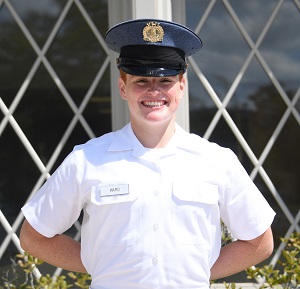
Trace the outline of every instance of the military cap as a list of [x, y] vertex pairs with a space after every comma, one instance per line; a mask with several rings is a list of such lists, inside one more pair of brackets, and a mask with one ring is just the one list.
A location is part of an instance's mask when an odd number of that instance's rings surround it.
[[137, 19], [119, 23], [108, 30], [105, 37], [108, 48], [120, 54], [117, 60], [117, 64], [118, 68], [129, 74], [143, 76], [152, 76], [156, 77], [177, 75], [181, 72], [185, 72], [187, 67], [186, 57], [198, 52], [202, 46], [202, 41], [192, 30], [178, 23], [163, 20], [153, 19]]

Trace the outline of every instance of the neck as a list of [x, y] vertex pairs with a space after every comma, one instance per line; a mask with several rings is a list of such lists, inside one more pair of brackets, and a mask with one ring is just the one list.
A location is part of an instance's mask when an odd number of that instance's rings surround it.
[[141, 125], [137, 123], [131, 123], [133, 131], [140, 142], [144, 147], [151, 148], [162, 148], [166, 146], [169, 142], [175, 132], [175, 121], [173, 118], [170, 122], [166, 123], [163, 125], [160, 124], [156, 126], [154, 125]]

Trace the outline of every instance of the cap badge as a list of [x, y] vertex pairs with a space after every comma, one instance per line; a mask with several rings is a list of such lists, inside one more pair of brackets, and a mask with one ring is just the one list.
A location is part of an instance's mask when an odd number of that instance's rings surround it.
[[161, 27], [159, 23], [155, 22], [150, 22], [149, 21], [143, 30], [143, 38], [145, 41], [152, 42], [159, 42], [163, 40], [164, 32], [163, 28]]

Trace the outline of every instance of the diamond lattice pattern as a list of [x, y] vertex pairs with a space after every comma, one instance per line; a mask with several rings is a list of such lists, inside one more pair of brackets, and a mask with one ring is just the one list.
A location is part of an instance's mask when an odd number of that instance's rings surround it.
[[[299, 97], [300, 93], [299, 80], [299, 69], [292, 89], [286, 89], [277, 72], [272, 55], [264, 54], [265, 45], [276, 31], [275, 26], [280, 14], [287, 10], [297, 15], [299, 24], [300, 1], [265, 1], [270, 5], [262, 6], [259, 1], [238, 1], [218, 0], [204, 1], [186, 0], [187, 10], [187, 24], [203, 37], [208, 47], [215, 41], [219, 47], [224, 37], [213, 30], [218, 20], [217, 10], [221, 9], [221, 13], [230, 24], [223, 22], [225, 28], [227, 24], [233, 29], [223, 32], [229, 41], [232, 37], [232, 33], [238, 34], [240, 54], [236, 54], [239, 65], [225, 71], [226, 65], [233, 65], [232, 60], [226, 59], [226, 52], [213, 55], [214, 51], [205, 52], [189, 59], [190, 68], [189, 72], [191, 129], [209, 139], [216, 140], [220, 124], [225, 125], [235, 141], [241, 156], [245, 161], [252, 179], [263, 185], [264, 189], [274, 201], [288, 224], [280, 236], [287, 236], [295, 230], [299, 231], [300, 210], [298, 202], [293, 211], [289, 208], [269, 173], [268, 157], [272, 152], [277, 140], [286, 132], [289, 122], [293, 122], [293, 132], [299, 135], [300, 118], [299, 113]], [[1, 0], [0, 5], [0, 20], [5, 11], [13, 20], [22, 40], [30, 50], [27, 57], [32, 59], [30, 66], [24, 68], [24, 78], [15, 80], [19, 85], [17, 90], [6, 98], [0, 98], [0, 111], [2, 112], [0, 126], [0, 143], [8, 131], [15, 136], [15, 142], [23, 144], [19, 149], [29, 157], [29, 162], [34, 163], [36, 180], [28, 190], [27, 199], [42, 185], [67, 151], [66, 146], [67, 142], [78, 143], [78, 139], [72, 139], [73, 134], [77, 129], [89, 139], [99, 133], [97, 126], [93, 128], [93, 120], [88, 120], [93, 110], [89, 104], [101, 103], [96, 113], [108, 113], [107, 98], [94, 97], [98, 87], [105, 88], [109, 82], [103, 80], [108, 69], [109, 61], [108, 52], [103, 39], [103, 33], [95, 23], [93, 16], [86, 8], [83, 1], [75, 0], [61, 1], [58, 10], [52, 9], [50, 13], [57, 14], [54, 21], [42, 28], [48, 35], [35, 35], [29, 24], [22, 17], [21, 5], [14, 5], [17, 1]], [[245, 129], [239, 125], [239, 119], [233, 112], [236, 104], [241, 103], [249, 108], [244, 111], [256, 111], [251, 102], [243, 102], [243, 91], [247, 90], [246, 80], [252, 67], [256, 67], [256, 71], [260, 71], [261, 78], [267, 79], [274, 96], [284, 105], [279, 117], [274, 120], [275, 125], [269, 134], [261, 135], [264, 145], [257, 148], [245, 134]], [[42, 154], [37, 147], [41, 146], [24, 126], [24, 120], [16, 112], [30, 109], [26, 103], [28, 89], [33, 86], [39, 88], [41, 81], [38, 77], [43, 74], [54, 93], [54, 100], [63, 108], [64, 120], [56, 135], [57, 140], [53, 149]], [[83, 33], [90, 35], [96, 50], [101, 50], [102, 54], [97, 56], [99, 65], [91, 72], [83, 67], [80, 74], [72, 78], [72, 68], [69, 76], [63, 73], [60, 64], [62, 58], [67, 59], [70, 69], [78, 60], [76, 50], [85, 47], [77, 46], [79, 37], [83, 43], [86, 37], [78, 31], [68, 37], [78, 39], [68, 48], [71, 54], [61, 55], [54, 52], [60, 45], [60, 34], [64, 34], [68, 30], [67, 21], [71, 14], [87, 28]], [[0, 260], [12, 243], [21, 252], [17, 232], [23, 220], [22, 214], [11, 220], [0, 207], [0, 226], [5, 232], [5, 236], [0, 245]], [[261, 14], [266, 18], [262, 26], [254, 32], [249, 29], [249, 23], [243, 19], [254, 22], [238, 12], [242, 10], [239, 6], [247, 3], [249, 11], [265, 10]], [[202, 117], [196, 109], [202, 107], [211, 112], [211, 117], [203, 127], [198, 128], [195, 124], [200, 122]], [[284, 245], [280, 243], [270, 263], [275, 264]], [[79, 239], [80, 224], [76, 223], [71, 234], [75, 239]], [[206, 55], [215, 70], [215, 75], [211, 74], [205, 63]], [[79, 88], [83, 85], [71, 82], [75, 78], [90, 84], [83, 90]], [[290, 66], [296, 72], [299, 67], [299, 55], [295, 64]], [[214, 39], [205, 36], [206, 29], [214, 35]], [[53, 118], [51, 111], [46, 108], [42, 112]], [[33, 112], [35, 122], [39, 121], [37, 114]], [[58, 269], [53, 273], [59, 275], [62, 270]], [[299, 25], [292, 23], [291, 30]], [[1, 41], [13, 41], [2, 37]], [[219, 75], [228, 76], [226, 81]], [[81, 55], [83, 59], [88, 59], [87, 55]], [[45, 103], [37, 98], [41, 106]], [[230, 49], [235, 50], [236, 46], [231, 45]], [[4, 29], [2, 23], [0, 21], [0, 29]], [[107, 10], [101, 12], [107, 16]], [[50, 121], [48, 130], [52, 130]], [[43, 25], [37, 21], [35, 25]], [[256, 3], [256, 8], [250, 7]], [[299, 146], [299, 143], [290, 145]]]
[[[283, 150], [277, 156], [279, 162], [284, 163], [290, 149], [298, 150], [299, 144], [300, 121], [299, 112], [299, 98], [300, 94], [299, 77], [300, 68], [299, 61], [299, 45], [290, 38], [300, 39], [296, 27], [300, 24], [299, 13], [300, 8], [299, 1], [265, 1], [263, 5], [255, 1], [200, 1], [198, 5], [199, 9], [195, 9], [197, 1], [187, 0], [187, 16], [188, 26], [194, 27], [195, 32], [204, 39], [204, 47], [203, 51], [189, 59], [189, 63], [192, 68], [189, 72], [191, 115], [191, 130], [203, 132], [204, 138], [222, 140], [215, 135], [217, 130], [221, 137], [229, 138], [223, 134], [231, 134], [234, 142], [229, 141], [248, 170], [251, 177], [262, 189], [269, 201], [277, 212], [276, 237], [287, 237], [294, 231], [299, 231], [300, 210], [299, 205], [299, 189], [295, 188], [293, 193], [296, 203], [287, 205], [284, 197], [288, 192], [288, 184], [283, 191], [278, 180], [282, 176], [275, 177], [272, 165], [275, 161], [274, 153], [277, 143], [284, 143]], [[195, 124], [192, 120], [201, 119], [201, 108], [206, 107], [204, 114], [211, 109], [213, 112], [209, 121], [203, 129]], [[292, 182], [296, 183], [297, 175], [296, 171], [299, 164], [299, 154], [294, 152], [289, 164], [290, 168], [295, 157], [294, 178]], [[291, 41], [295, 46], [287, 48], [290, 59], [285, 55], [284, 69], [277, 64], [282, 60], [281, 49], [285, 49]], [[285, 244], [280, 242], [270, 263], [275, 265]], [[251, 128], [251, 124], [246, 127], [240, 126], [241, 120], [247, 119], [247, 114], [253, 115], [249, 123], [254, 123], [256, 127]], [[256, 86], [253, 79], [257, 82], [268, 83], [260, 88], [255, 95], [252, 91], [252, 86]], [[287, 172], [284, 176], [285, 184], [289, 182], [290, 176]], [[283, 72], [289, 75], [288, 86], [284, 82], [287, 75], [283, 76]], [[220, 130], [219, 126], [228, 128], [225, 133]], [[281, 219], [285, 220], [286, 226], [280, 225]], [[267, 117], [259, 116], [258, 110]], [[292, 137], [288, 136], [292, 126]], [[277, 46], [269, 48], [274, 42]], [[256, 100], [255, 105], [250, 100]], [[274, 113], [268, 116], [268, 111]], [[264, 119], [261, 124], [258, 119]], [[234, 112], [240, 111], [239, 116]], [[288, 141], [290, 146], [285, 146]], [[246, 95], [251, 94], [252, 98]]]
[[[3, 76], [1, 83], [2, 91], [0, 101], [0, 110], [2, 114], [0, 126], [0, 140], [13, 139], [14, 151], [21, 151], [22, 157], [21, 164], [24, 160], [23, 154], [27, 156], [26, 163], [36, 170], [32, 172], [26, 166], [19, 179], [35, 178], [23, 200], [18, 199], [12, 200], [21, 205], [39, 188], [61, 161], [73, 144], [84, 141], [95, 136], [95, 132], [103, 134], [111, 129], [110, 116], [109, 77], [109, 58], [103, 35], [108, 27], [106, 0], [100, 4], [88, 2], [84, 5], [79, 0], [69, 0], [57, 2], [53, 1], [53, 5], [45, 4], [48, 12], [44, 15], [40, 12], [46, 10], [42, 3], [35, 8], [35, 4], [29, 5], [30, 17], [26, 13], [26, 4], [19, 1], [5, 1], [0, 1], [0, 11], [1, 41], [19, 45], [23, 48], [19, 55], [14, 55], [13, 61], [7, 51], [13, 50], [17, 54], [15, 46], [1, 51], [1, 61], [5, 70], [12, 66], [11, 75]], [[0, 219], [1, 237], [6, 234], [0, 245], [0, 260], [12, 245], [22, 253], [17, 233], [24, 218], [21, 213], [13, 219], [5, 202], [0, 208]], [[23, 72], [23, 80], [16, 76], [15, 83], [19, 84], [17, 91], [11, 92], [10, 80], [13, 76], [13, 69], [18, 69], [18, 76]], [[69, 232], [76, 240], [80, 239], [80, 225], [78, 221]], [[6, 200], [9, 192], [5, 190], [5, 183], [0, 194], [6, 194]], [[35, 123], [36, 130], [31, 130], [30, 123]], [[62, 270], [58, 269], [53, 273], [58, 276]], [[15, 174], [12, 168], [8, 175]], [[11, 39], [8, 35], [14, 35], [16, 39]], [[49, 147], [44, 146], [48, 141]], [[62, 52], [69, 51], [67, 55]], [[2, 153], [1, 158], [6, 155]]]

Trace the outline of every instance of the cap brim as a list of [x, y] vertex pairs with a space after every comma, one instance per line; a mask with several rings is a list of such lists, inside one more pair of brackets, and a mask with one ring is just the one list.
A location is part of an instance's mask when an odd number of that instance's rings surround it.
[[123, 66], [119, 68], [125, 72], [126, 73], [132, 75], [150, 77], [160, 77], [175, 76], [181, 73], [181, 72], [185, 72], [183, 70], [169, 69], [163, 68], [143, 67], [127, 67]]

